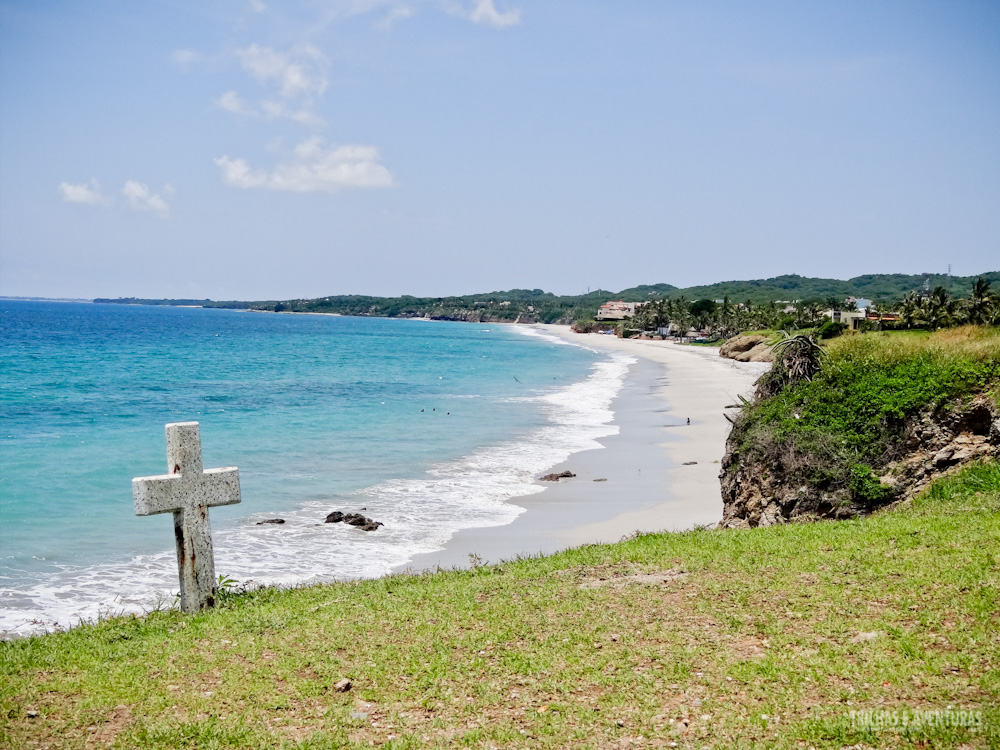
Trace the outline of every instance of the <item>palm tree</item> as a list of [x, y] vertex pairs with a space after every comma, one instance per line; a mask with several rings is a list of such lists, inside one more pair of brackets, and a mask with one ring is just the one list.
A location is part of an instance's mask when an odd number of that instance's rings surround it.
[[735, 323], [736, 319], [736, 310], [729, 300], [728, 295], [724, 296], [722, 304], [717, 308], [712, 325], [712, 333], [722, 338], [728, 338], [736, 333], [738, 330]]
[[693, 323], [693, 317], [690, 311], [690, 304], [683, 295], [672, 301], [672, 308], [670, 314], [670, 318], [675, 328], [676, 332], [682, 339], [686, 338], [688, 332]]
[[933, 331], [952, 324], [954, 320], [957, 304], [955, 300], [951, 299], [944, 287], [938, 285], [924, 301], [923, 309], [925, 322]]
[[820, 321], [822, 314], [821, 305], [813, 301], [806, 306], [806, 312], [810, 326], [816, 326]]
[[882, 316], [884, 312], [883, 306], [880, 304], [871, 303], [866, 311], [870, 315], [876, 316], [874, 326], [874, 330], [878, 331], [882, 331]]
[[651, 318], [651, 324], [654, 329], [658, 330], [667, 326], [669, 322], [669, 317], [667, 313], [667, 300], [661, 299], [652, 303]]
[[794, 303], [795, 311], [795, 328], [799, 328], [806, 327], [806, 317], [807, 313], [806, 308], [806, 303], [802, 301], [798, 301]]
[[984, 316], [984, 323], [987, 325], [1000, 325], [1000, 296], [995, 295], [986, 309]]
[[903, 323], [906, 328], [912, 328], [918, 319], [922, 301], [920, 295], [914, 291], [909, 291], [903, 298], [897, 307]]
[[964, 311], [967, 322], [980, 325], [985, 324], [989, 316], [990, 308], [995, 305], [996, 297], [990, 287], [990, 283], [980, 276], [974, 283], [969, 296], [965, 302]]

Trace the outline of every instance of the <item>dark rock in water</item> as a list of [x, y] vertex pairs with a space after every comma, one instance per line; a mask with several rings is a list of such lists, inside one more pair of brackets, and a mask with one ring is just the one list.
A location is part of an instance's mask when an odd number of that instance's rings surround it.
[[562, 478], [571, 478], [576, 476], [575, 474], [569, 471], [564, 471], [560, 473], [553, 473], [540, 477], [539, 481], [557, 481]]
[[268, 519], [264, 521], [258, 522], [257, 525], [272, 524], [284, 524], [286, 519], [278, 518], [273, 519]]
[[605, 482], [608, 480], [605, 478], [597, 478], [592, 481], [596, 482]]
[[384, 524], [369, 518], [359, 513], [344, 513], [340, 511], [333, 511], [326, 517], [325, 522], [330, 523], [343, 522], [361, 529], [365, 531], [373, 531]]
[[688, 462], [684, 462], [681, 464], [686, 466], [689, 465], [695, 465], [699, 462], [695, 461], [690, 461]]

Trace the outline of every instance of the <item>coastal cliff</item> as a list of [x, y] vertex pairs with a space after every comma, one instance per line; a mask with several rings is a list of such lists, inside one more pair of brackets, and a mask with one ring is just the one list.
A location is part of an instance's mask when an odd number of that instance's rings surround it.
[[720, 528], [743, 528], [774, 525], [791, 521], [827, 518], [841, 519], [866, 515], [888, 503], [912, 497], [940, 475], [952, 473], [977, 460], [1000, 457], [1000, 410], [992, 399], [982, 396], [967, 404], [958, 403], [951, 408], [923, 411], [905, 423], [900, 456], [882, 468], [875, 484], [865, 481], [864, 470], [859, 471], [861, 481], [843, 483], [810, 481], [809, 476], [801, 476], [801, 468], [810, 463], [809, 455], [790, 449], [779, 461], [755, 455], [740, 458], [737, 436], [729, 439], [721, 473], [724, 513]]
[[761, 393], [734, 419], [720, 476], [724, 506], [722, 528], [742, 528], [774, 525], [793, 521], [857, 517], [913, 496], [935, 478], [978, 460], [1000, 457], [1000, 337], [996, 329], [968, 328], [919, 337], [895, 337], [878, 334], [848, 337], [827, 348], [815, 377], [781, 386], [776, 394]]

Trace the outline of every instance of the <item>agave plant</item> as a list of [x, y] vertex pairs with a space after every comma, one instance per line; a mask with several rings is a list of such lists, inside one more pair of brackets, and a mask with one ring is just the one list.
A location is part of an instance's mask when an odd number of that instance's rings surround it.
[[790, 383], [794, 383], [804, 380], [811, 380], [820, 369], [822, 360], [825, 353], [818, 341], [810, 334], [804, 334], [790, 335], [783, 332], [783, 339], [773, 346], [776, 358], [787, 370]]
[[788, 386], [803, 381], [811, 381], [821, 367], [825, 352], [812, 334], [799, 334], [793, 335], [782, 331], [783, 339], [772, 347], [775, 354], [775, 362], [771, 369], [758, 379], [756, 393], [757, 398], [768, 398], [775, 395]]

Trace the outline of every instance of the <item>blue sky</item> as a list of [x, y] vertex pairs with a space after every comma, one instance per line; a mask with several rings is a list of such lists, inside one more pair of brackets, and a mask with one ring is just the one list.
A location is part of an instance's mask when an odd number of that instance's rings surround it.
[[981, 272], [1000, 268], [1000, 2], [806, 2], [426, 0], [277, 0], [0, 2], [0, 294], [79, 297], [114, 296], [274, 299], [348, 293], [442, 295], [525, 287], [572, 294], [662, 281], [681, 286], [789, 273], [844, 278], [864, 273]]

